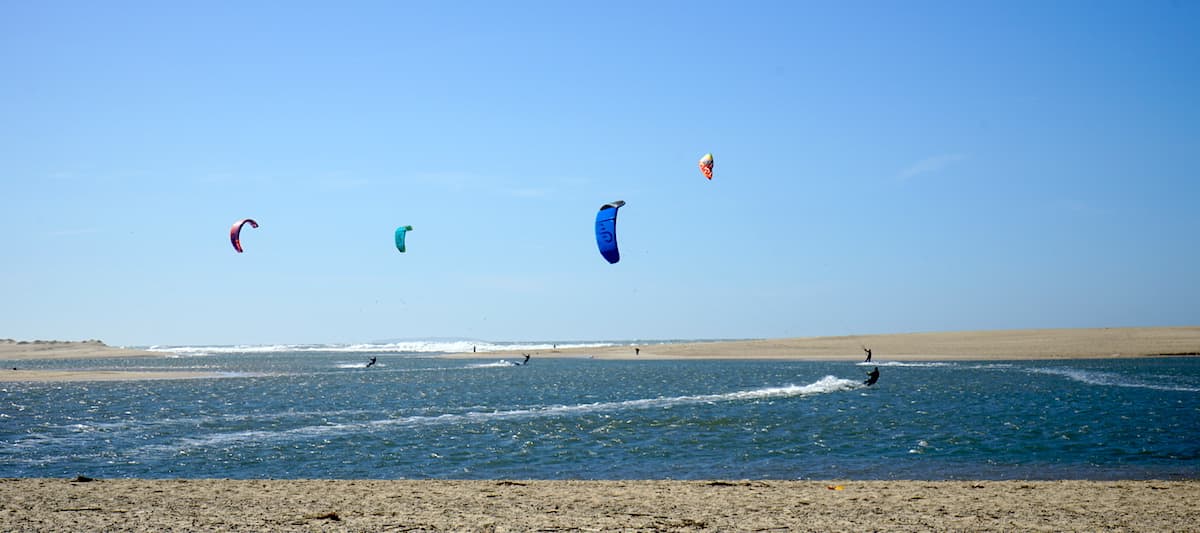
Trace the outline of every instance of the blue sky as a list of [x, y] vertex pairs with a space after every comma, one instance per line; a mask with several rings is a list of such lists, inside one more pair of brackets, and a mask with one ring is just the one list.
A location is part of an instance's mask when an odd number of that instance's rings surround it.
[[[390, 338], [465, 337], [487, 340], [552, 340], [782, 337], [952, 330], [1200, 324], [1200, 97], [1200, 4], [1193, 2], [30, 2], [0, 1], [0, 339], [99, 339], [123, 345], [358, 342]], [[609, 266], [597, 252], [592, 225], [600, 204], [625, 199], [617, 225], [623, 260]], [[244, 255], [233, 252], [228, 226], [248, 216], [262, 225], [243, 234]], [[715, 179], [703, 180], [695, 163], [707, 151], [716, 156]], [[392, 231], [412, 224], [405, 255], [393, 249]]]

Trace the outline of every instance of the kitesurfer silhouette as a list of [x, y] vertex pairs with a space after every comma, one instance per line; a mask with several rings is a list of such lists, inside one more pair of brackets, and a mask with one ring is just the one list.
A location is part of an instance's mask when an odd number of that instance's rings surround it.
[[864, 346], [863, 349], [864, 350], [866, 354], [866, 358], [864, 362], [871, 362], [872, 360], [872, 350]]
[[527, 365], [530, 359], [530, 355], [528, 354], [523, 354], [524, 356], [524, 360], [522, 363], [522, 365]]
[[865, 386], [870, 386], [876, 383], [879, 378], [880, 373], [878, 367], [875, 367], [872, 371], [868, 373], [868, 378], [864, 382]]
[[370, 361], [369, 362], [366, 366], [365, 368], [368, 368], [376, 364], [377, 358], [378, 357], [371, 357]]

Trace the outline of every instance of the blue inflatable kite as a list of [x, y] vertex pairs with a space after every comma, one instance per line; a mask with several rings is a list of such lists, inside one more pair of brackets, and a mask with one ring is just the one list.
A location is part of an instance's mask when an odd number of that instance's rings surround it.
[[616, 237], [616, 221], [618, 209], [626, 203], [620, 200], [601, 206], [596, 218], [595, 227], [596, 240], [599, 250], [603, 257], [611, 264], [617, 263], [620, 258]]

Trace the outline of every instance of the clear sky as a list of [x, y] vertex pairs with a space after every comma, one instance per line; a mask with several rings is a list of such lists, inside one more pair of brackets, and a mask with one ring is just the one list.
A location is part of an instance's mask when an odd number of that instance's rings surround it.
[[[557, 340], [780, 337], [978, 329], [1197, 325], [1200, 316], [1200, 1], [774, 2], [762, 1], [76, 2], [0, 0], [0, 339], [101, 339], [121, 345], [362, 342], [394, 338], [463, 337], [487, 340]], [[623, 259], [611, 266], [597, 253], [593, 219], [602, 203], [625, 199], [616, 225]], [[262, 225], [243, 233], [244, 254], [235, 253], [227, 237], [231, 223], [250, 216]], [[398, 225], [414, 225], [404, 255], [395, 250], [391, 236]], [[704, 180], [696, 162], [707, 151], [716, 156], [715, 179]]]

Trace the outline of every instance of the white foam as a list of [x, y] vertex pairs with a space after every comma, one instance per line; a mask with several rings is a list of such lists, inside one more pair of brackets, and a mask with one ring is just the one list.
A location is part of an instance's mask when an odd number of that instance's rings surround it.
[[1015, 368], [1016, 365], [1009, 363], [981, 363], [979, 364], [962, 364], [958, 365], [961, 369], [978, 370], [1005, 370]]
[[614, 342], [580, 342], [558, 343], [541, 342], [523, 343], [499, 343], [466, 340], [452, 341], [422, 341], [418, 340], [390, 343], [330, 344], [286, 344], [219, 346], [151, 346], [146, 350], [165, 353], [175, 357], [194, 356], [205, 356], [223, 354], [254, 354], [296, 352], [382, 353], [463, 353], [467, 352], [484, 353], [499, 351], [547, 351], [556, 348], [592, 348], [622, 345]]
[[855, 365], [860, 366], [899, 367], [931, 368], [955, 366], [955, 363], [941, 362], [914, 362], [888, 361], [884, 361], [860, 362]]
[[478, 369], [479, 368], [492, 368], [503, 367], [520, 366], [522, 364], [515, 362], [502, 359], [494, 362], [481, 363], [468, 365], [466, 368]]
[[[1179, 385], [1177, 384], [1141, 381], [1114, 373], [1071, 368], [1030, 368], [1029, 372], [1041, 374], [1062, 376], [1075, 381], [1093, 385], [1138, 388], [1167, 391], [1194, 392], [1200, 392], [1200, 387]], [[1166, 376], [1152, 376], [1162, 381], [1168, 381], [1172, 377]]]

